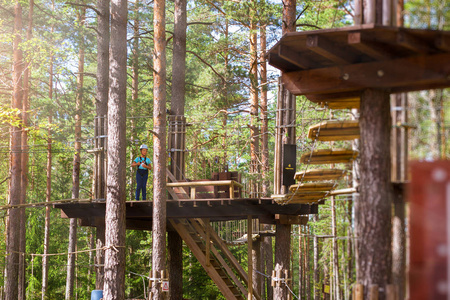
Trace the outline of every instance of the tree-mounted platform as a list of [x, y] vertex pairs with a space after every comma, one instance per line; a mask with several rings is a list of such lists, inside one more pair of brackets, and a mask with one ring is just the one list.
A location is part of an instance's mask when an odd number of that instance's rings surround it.
[[339, 99], [347, 100], [358, 98], [361, 91], [367, 88], [376, 88], [388, 90], [392, 92], [403, 92], [435, 88], [443, 88], [450, 85], [450, 32], [444, 31], [388, 27], [370, 24], [356, 26], [313, 31], [286, 33], [282, 38], [268, 53], [269, 63], [273, 66], [283, 71], [282, 82], [290, 92], [296, 95], [306, 95], [312, 102], [321, 103], [331, 100], [335, 102]]
[[359, 122], [358, 120], [326, 120], [328, 121], [323, 121], [318, 124], [314, 125], [309, 128], [308, 137], [313, 140], [325, 141], [329, 141], [348, 140], [358, 139], [360, 135]]
[[[300, 204], [287, 206], [282, 206], [277, 204], [270, 198], [264, 198], [260, 199], [252, 198], [222, 199], [197, 199], [193, 200], [189, 199], [177, 201], [175, 200], [167, 201], [167, 218], [208, 218], [212, 221], [222, 221], [247, 219], [248, 215], [258, 218], [262, 223], [272, 224], [276, 224], [276, 215], [290, 215], [294, 216], [312, 214], [316, 214], [318, 210], [317, 205], [304, 205]], [[97, 222], [103, 220], [105, 216], [106, 203], [103, 201], [94, 202], [90, 202], [63, 204], [55, 204], [54, 207], [61, 209], [63, 218], [79, 218], [82, 226], [97, 226]], [[126, 219], [127, 229], [144, 230], [152, 230], [152, 214], [153, 212], [152, 201], [126, 201]]]
[[354, 150], [348, 149], [319, 149], [311, 152], [307, 152], [302, 155], [299, 161], [304, 164], [327, 164], [346, 163], [350, 163], [357, 158], [359, 152]]

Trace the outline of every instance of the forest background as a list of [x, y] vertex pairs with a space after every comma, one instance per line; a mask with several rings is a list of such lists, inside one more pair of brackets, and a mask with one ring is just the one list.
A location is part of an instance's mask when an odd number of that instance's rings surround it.
[[[76, 136], [76, 112], [81, 114], [80, 186], [79, 199], [92, 199], [93, 156], [94, 137], [97, 55], [96, 31], [97, 23], [95, 3], [88, 0], [73, 2], [54, 0], [20, 1], [23, 11], [23, 24], [19, 46], [29, 71], [28, 108], [28, 123], [23, 125], [20, 120], [21, 110], [11, 108], [14, 29], [15, 1], [0, 0], [0, 204], [8, 204], [10, 161], [10, 127], [20, 125], [28, 134], [28, 148], [23, 150], [29, 157], [27, 203], [43, 203], [47, 197], [47, 153], [51, 153], [51, 191], [48, 201], [72, 198], [72, 175]], [[230, 1], [197, 0], [188, 2], [186, 77], [187, 156], [186, 177], [190, 179], [207, 179], [214, 172], [228, 170], [241, 172], [244, 184], [261, 175], [250, 172], [250, 90], [252, 86], [250, 72], [250, 20], [257, 23], [258, 38], [265, 30], [268, 49], [281, 37], [281, 1]], [[335, 274], [341, 278], [338, 283], [344, 291], [354, 282], [352, 232], [353, 223], [351, 201], [343, 197], [332, 208], [328, 201], [320, 207], [319, 215], [310, 220], [308, 226], [293, 226], [292, 247], [293, 293], [307, 299]], [[151, 148], [148, 157], [152, 157], [153, 70], [152, 65], [153, 33], [153, 2], [129, 1], [128, 44], [127, 140], [127, 154], [130, 162], [138, 153], [138, 145], [145, 143]], [[433, 90], [408, 94], [409, 158], [431, 160], [450, 157], [450, 113], [449, 90]], [[42, 299], [42, 255], [44, 248], [45, 207], [26, 209], [26, 244], [24, 262], [27, 299]], [[60, 210], [50, 209], [48, 253], [59, 254], [49, 257], [48, 287], [45, 292], [48, 299], [63, 299], [65, 294], [69, 220], [60, 218]], [[352, 26], [352, 3], [345, 0], [308, 0], [297, 3], [297, 31]], [[130, 298], [142, 298], [146, 291], [151, 260], [151, 231], [127, 231], [126, 295]], [[450, 30], [450, 9], [446, 0], [415, 0], [405, 2], [405, 27]], [[329, 118], [343, 119], [351, 117], [351, 111], [332, 112], [309, 102], [303, 97], [297, 97], [297, 143], [299, 153], [327, 146], [315, 144], [307, 138], [307, 127]], [[186, 247], [184, 253], [184, 297], [190, 299], [220, 299], [221, 294]], [[75, 299], [87, 299], [95, 286], [94, 252], [88, 251], [76, 255]], [[269, 68], [267, 83], [258, 78], [258, 91], [268, 90], [269, 152], [273, 156], [278, 71]], [[170, 105], [173, 20], [174, 2], [166, 1], [168, 110]], [[314, 248], [312, 236], [326, 236], [331, 234], [331, 214], [336, 209], [336, 232], [340, 266], [336, 271], [331, 262], [333, 244], [331, 239], [322, 239]], [[95, 233], [93, 228], [81, 227], [78, 231], [76, 250], [81, 251], [95, 249]], [[0, 234], [0, 254], [4, 257], [6, 238], [6, 210], [1, 210]], [[246, 246], [233, 246], [232, 250], [245, 267], [246, 261]], [[133, 200], [133, 173], [131, 167], [127, 172], [129, 198]], [[258, 44], [258, 67], [260, 71], [264, 50]], [[265, 178], [272, 182], [273, 159], [270, 159], [270, 171]], [[152, 181], [150, 177], [148, 188], [148, 199], [152, 199]], [[348, 187], [348, 178], [339, 183], [341, 187]], [[5, 271], [0, 273], [0, 285], [3, 286]], [[250, 5], [254, 7], [257, 14], [249, 14]], [[221, 231], [222, 237], [230, 239], [229, 233]], [[243, 228], [237, 222], [229, 228]], [[345, 146], [347, 142], [339, 142], [334, 146]], [[3, 270], [6, 266], [2, 259], [0, 265]], [[299, 251], [308, 254], [301, 258]], [[305, 168], [299, 163], [297, 170]]]

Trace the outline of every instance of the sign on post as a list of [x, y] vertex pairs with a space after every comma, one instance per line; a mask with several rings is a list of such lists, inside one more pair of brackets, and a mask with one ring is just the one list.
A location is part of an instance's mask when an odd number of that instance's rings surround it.
[[162, 284], [162, 291], [165, 292], [169, 292], [169, 281], [163, 281]]

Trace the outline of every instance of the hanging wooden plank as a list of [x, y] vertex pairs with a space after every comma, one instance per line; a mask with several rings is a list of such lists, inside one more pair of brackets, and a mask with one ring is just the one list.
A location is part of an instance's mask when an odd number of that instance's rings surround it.
[[353, 161], [358, 155], [358, 151], [353, 150], [349, 149], [319, 149], [312, 152], [305, 153], [300, 157], [300, 162], [306, 164], [326, 164], [345, 163], [349, 163]]
[[304, 183], [291, 185], [289, 189], [291, 193], [300, 194], [306, 192], [312, 192], [329, 191], [335, 188], [335, 183], [331, 182], [322, 182], [318, 183]]
[[358, 97], [350, 97], [352, 98], [336, 99], [332, 99], [320, 101], [319, 103], [322, 107], [326, 107], [330, 109], [359, 109], [360, 107], [360, 98]]
[[309, 128], [308, 137], [313, 140], [326, 141], [351, 140], [359, 138], [359, 124], [358, 120], [344, 120], [340, 121], [334, 120], [328, 120], [312, 126]]
[[343, 195], [356, 193], [358, 191], [354, 188], [345, 188], [347, 189], [343, 189], [335, 190], [330, 192], [329, 196], [332, 196]]
[[308, 181], [329, 180], [337, 180], [343, 177], [347, 172], [346, 170], [336, 169], [313, 169], [309, 170], [303, 171], [295, 173], [295, 179], [298, 181], [302, 180], [303, 181]]

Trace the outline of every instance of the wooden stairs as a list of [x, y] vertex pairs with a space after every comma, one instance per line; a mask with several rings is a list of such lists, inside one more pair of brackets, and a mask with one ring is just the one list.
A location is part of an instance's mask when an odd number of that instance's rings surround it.
[[[218, 287], [226, 299], [246, 299], [248, 291], [248, 275], [244, 270], [228, 248], [223, 240], [217, 234], [211, 226], [208, 219], [169, 219], [170, 223], [193, 253], [210, 277]], [[261, 296], [253, 289], [254, 299], [260, 300]]]

